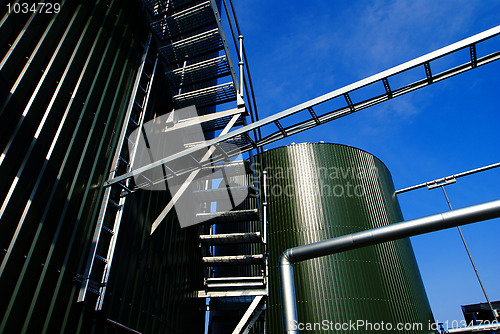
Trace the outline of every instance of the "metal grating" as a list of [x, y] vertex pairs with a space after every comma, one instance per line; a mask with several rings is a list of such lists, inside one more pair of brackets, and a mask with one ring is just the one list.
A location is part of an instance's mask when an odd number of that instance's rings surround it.
[[164, 46], [159, 48], [159, 52], [168, 64], [173, 64], [183, 62], [186, 60], [192, 59], [199, 56], [212, 53], [223, 50], [224, 46], [217, 28], [216, 28], [182, 40]]
[[143, 3], [148, 12], [150, 13], [153, 18], [160, 17], [164, 15], [165, 15], [169, 8], [170, 2], [172, 1], [166, 0], [151, 0], [149, 1], [143, 0]]
[[204, 264], [212, 266], [227, 265], [241, 265], [256, 264], [260, 264], [264, 262], [264, 257], [261, 253], [257, 255], [245, 255], [227, 256], [223, 256], [203, 257]]
[[222, 234], [204, 235], [200, 235], [200, 240], [201, 244], [205, 246], [222, 245], [230, 244], [253, 243], [257, 243], [262, 242], [261, 232], [251, 232], [249, 233], [240, 233]]
[[198, 90], [180, 94], [173, 97], [174, 104], [178, 109], [194, 105], [198, 108], [206, 107], [224, 103], [236, 100], [236, 91], [232, 82], [228, 83], [215, 86], [205, 88]]
[[176, 10], [182, 9], [184, 7], [189, 6], [193, 6], [200, 2], [202, 2], [198, 0], [170, 0], [172, 8]]
[[[202, 124], [202, 128], [204, 132], [222, 130], [228, 123], [231, 120], [232, 116], [227, 116], [225, 117], [221, 117], [221, 118], [206, 122]], [[239, 126], [244, 125], [244, 118], [240, 117], [233, 126]]]
[[250, 209], [246, 210], [242, 210], [222, 212], [199, 213], [195, 216], [204, 220], [204, 223], [212, 224], [221, 223], [237, 222], [258, 221], [259, 217], [258, 210], [256, 209]]
[[[225, 188], [216, 188], [204, 190], [198, 190], [193, 192], [195, 199], [201, 202], [211, 202], [223, 199], [225, 199], [228, 193], [228, 189], [224, 187]], [[255, 197], [257, 193], [257, 189], [253, 186], [244, 185], [246, 186], [235, 186], [228, 188], [233, 196], [237, 195], [239, 197], [244, 197], [248, 195], [254, 197]]]
[[151, 23], [151, 27], [158, 38], [162, 41], [174, 38], [178, 36], [187, 34], [205, 26], [216, 25], [215, 17], [209, 1], [206, 1], [202, 3]]
[[190, 65], [166, 72], [167, 76], [173, 85], [178, 88], [182, 85], [184, 86], [196, 83], [227, 76], [231, 74], [230, 68], [228, 63], [226, 55], [221, 56], [203, 61]]

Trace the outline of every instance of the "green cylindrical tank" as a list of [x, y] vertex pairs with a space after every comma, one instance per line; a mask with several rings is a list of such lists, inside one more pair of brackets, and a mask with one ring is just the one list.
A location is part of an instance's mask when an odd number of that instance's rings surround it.
[[[355, 148], [341, 145], [304, 143], [279, 148], [264, 152], [258, 159], [267, 172], [269, 266], [270, 270], [270, 293], [268, 301], [267, 325], [270, 333], [282, 333], [282, 324], [278, 272], [278, 258], [283, 251], [290, 248], [398, 222], [403, 220], [390, 173], [385, 165], [373, 155]], [[435, 333], [430, 327], [434, 321], [409, 238], [297, 263], [294, 268], [299, 321], [305, 332], [324, 333]], [[398, 330], [399, 323], [407, 327]]]

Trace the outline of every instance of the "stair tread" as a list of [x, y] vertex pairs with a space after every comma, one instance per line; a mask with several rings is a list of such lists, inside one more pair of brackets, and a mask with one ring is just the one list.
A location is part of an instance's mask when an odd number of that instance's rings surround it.
[[180, 35], [184, 35], [192, 31], [202, 27], [216, 24], [215, 17], [209, 1], [205, 1], [161, 19], [151, 23], [151, 28], [161, 40], [165, 40], [169, 38], [173, 38]]
[[224, 170], [224, 171], [227, 176], [236, 176], [243, 175], [252, 174], [252, 166], [248, 161], [238, 160], [239, 161], [234, 161], [223, 163], [218, 164], [211, 166], [206, 167], [202, 167], [200, 171], [200, 177], [204, 177], [212, 175], [216, 178], [220, 178], [217, 172]]
[[221, 256], [205, 257], [201, 258], [206, 265], [231, 265], [254, 264], [258, 264], [263, 263], [264, 257], [261, 253], [256, 255], [243, 255]]
[[236, 233], [224, 234], [204, 235], [200, 235], [200, 240], [203, 245], [220, 245], [224, 244], [247, 243], [257, 243], [262, 242], [261, 233], [259, 232], [250, 232], [246, 233]]
[[233, 101], [236, 101], [237, 94], [233, 82], [225, 83], [196, 90], [179, 94], [174, 96], [172, 98], [177, 108], [182, 108], [194, 105], [198, 108], [206, 107]]
[[248, 301], [244, 300], [243, 298], [260, 295], [268, 295], [268, 291], [267, 288], [262, 288], [260, 289], [244, 289], [240, 290], [220, 291], [206, 291], [204, 290], [198, 291], [198, 298], [223, 298], [226, 300], [231, 297], [235, 298], [234, 299], [234, 303], [244, 303], [244, 305], [248, 305]]
[[175, 88], [179, 88], [181, 84], [185, 87], [195, 83], [202, 82], [230, 75], [231, 73], [228, 61], [226, 55], [220, 56], [182, 67], [166, 72], [167, 77], [170, 79]]
[[214, 277], [206, 278], [206, 282], [216, 282], [235, 281], [245, 281], [243, 280], [250, 281], [263, 281], [265, 277], [261, 276], [242, 276], [240, 277]]
[[219, 212], [203, 213], [199, 213], [195, 216], [202, 222], [211, 223], [240, 222], [250, 221], [254, 221], [259, 220], [258, 209], [248, 209], [246, 210], [240, 210]]
[[[232, 116], [226, 116], [220, 118], [203, 123], [202, 124], [202, 129], [205, 131], [215, 131], [224, 129], [225, 127], [229, 122], [232, 118]], [[239, 126], [244, 125], [244, 117], [240, 117], [235, 123], [234, 126]]]
[[232, 196], [235, 196], [239, 198], [248, 197], [257, 197], [257, 190], [254, 186], [250, 185], [244, 185], [242, 186], [233, 186], [228, 188], [224, 187], [214, 189], [198, 190], [193, 192], [195, 199], [201, 202], [214, 202], [218, 200], [223, 200], [228, 198], [228, 193], [230, 192]]
[[195, 58], [206, 54], [210, 54], [217, 51], [223, 50], [223, 42], [217, 28], [206, 31], [179, 41], [159, 47], [158, 51], [164, 58], [167, 64], [183, 63], [186, 60]]
[[209, 283], [204, 286], [208, 289], [239, 289], [246, 288], [250, 289], [261, 288], [265, 286], [265, 284], [262, 280], [262, 282], [243, 282], [221, 283]]

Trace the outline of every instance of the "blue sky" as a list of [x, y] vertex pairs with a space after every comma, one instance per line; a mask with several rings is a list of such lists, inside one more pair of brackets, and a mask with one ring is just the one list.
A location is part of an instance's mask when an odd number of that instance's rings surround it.
[[[500, 24], [500, 0], [463, 1], [459, 0], [367, 1], [294, 1], [235, 0], [235, 5], [243, 34], [261, 118], [286, 109]], [[267, 148], [285, 145], [295, 142], [328, 142], [345, 144], [361, 148], [380, 158], [391, 171], [397, 189], [498, 162], [500, 157], [500, 61], [493, 63], [346, 117], [275, 143]], [[439, 321], [463, 320], [460, 305], [485, 301], [456, 229], [452, 229], [411, 238], [435, 318]], [[490, 298], [500, 300], [498, 241], [500, 237], [500, 219], [462, 227]], [[446, 187], [453, 206], [459, 208], [500, 198], [500, 168], [459, 179], [457, 183]], [[411, 219], [449, 210], [441, 190], [423, 189], [400, 195], [399, 199], [405, 219]], [[486, 54], [486, 48], [500, 50], [500, 37], [495, 37], [484, 49], [478, 49], [478, 54]]]

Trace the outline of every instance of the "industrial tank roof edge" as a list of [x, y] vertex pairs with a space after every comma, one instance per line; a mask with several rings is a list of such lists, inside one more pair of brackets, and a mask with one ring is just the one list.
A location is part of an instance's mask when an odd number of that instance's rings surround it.
[[[275, 150], [282, 149], [293, 146], [304, 145], [325, 145], [342, 146], [354, 149], [368, 154], [372, 156], [376, 159], [390, 172], [390, 170], [386, 164], [383, 161], [373, 154], [363, 149], [353, 146], [344, 144], [336, 143], [314, 142], [305, 142], [301, 143], [295, 143], [274, 148], [270, 149], [266, 149], [263, 154], [267, 152], [273, 151]], [[254, 155], [254, 157], [258, 157], [261, 153]]]

